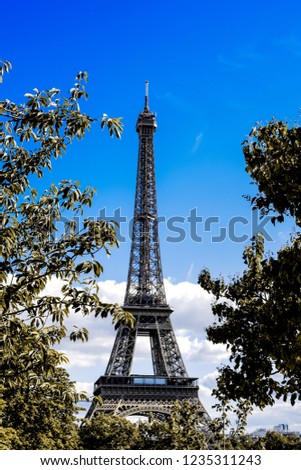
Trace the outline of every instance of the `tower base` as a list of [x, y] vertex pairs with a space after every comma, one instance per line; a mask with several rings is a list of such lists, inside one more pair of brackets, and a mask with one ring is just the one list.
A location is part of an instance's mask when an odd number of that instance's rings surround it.
[[101, 376], [95, 384], [94, 396], [98, 396], [102, 399], [100, 403], [95, 402], [91, 406], [86, 417], [91, 418], [99, 412], [118, 415], [123, 417], [134, 416], [146, 416], [151, 414], [163, 421], [167, 416], [171, 414], [175, 401], [185, 401], [198, 406], [200, 419], [200, 423], [204, 425], [210, 421], [210, 417], [198, 398], [198, 390], [197, 379], [184, 377], [167, 377], [134, 375], [132, 376]]

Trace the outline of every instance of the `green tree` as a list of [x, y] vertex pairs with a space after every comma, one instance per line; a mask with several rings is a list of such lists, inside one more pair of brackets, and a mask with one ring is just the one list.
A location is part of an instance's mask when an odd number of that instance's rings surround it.
[[301, 227], [301, 161], [300, 157], [301, 137], [301, 128], [297, 122], [292, 128], [288, 123], [274, 119], [266, 125], [258, 125], [252, 129], [247, 140], [243, 142], [243, 150], [247, 166], [246, 170], [257, 184], [259, 192], [252, 198], [250, 198], [253, 207], [259, 209], [263, 215], [268, 213], [273, 214], [275, 221], [283, 222], [285, 214], [294, 217], [298, 226]]
[[258, 438], [253, 436], [249, 434], [242, 434], [238, 435], [234, 432], [230, 432], [230, 434], [226, 436], [225, 447], [223, 447], [227, 450], [301, 450], [301, 441], [300, 436], [294, 434], [288, 435], [283, 435], [279, 433], [273, 431], [269, 431], [265, 436]]
[[264, 444], [262, 440], [263, 439], [257, 439], [252, 437], [252, 435], [246, 434], [242, 434], [238, 436], [235, 434], [230, 434], [227, 438], [226, 443], [226, 447], [224, 447], [228, 450], [265, 450]]
[[175, 402], [170, 416], [164, 422], [152, 417], [148, 422], [140, 422], [138, 427], [141, 439], [141, 448], [149, 450], [163, 450], [167, 449], [188, 450], [206, 449], [207, 445], [206, 441], [205, 434], [201, 429], [197, 406], [185, 401], [183, 403]]
[[1, 383], [0, 386], [0, 450], [8, 450], [12, 448], [13, 446], [13, 441], [15, 442], [17, 438], [17, 433], [15, 429], [11, 427], [7, 426], [3, 427], [3, 417], [5, 413], [6, 405], [6, 401], [3, 396], [4, 387]]
[[102, 413], [98, 413], [90, 420], [85, 420], [82, 425], [79, 431], [80, 443], [81, 447], [85, 450], [131, 450], [140, 448], [139, 443], [140, 439], [138, 431], [137, 425], [122, 417], [114, 415], [110, 415]]
[[[301, 240], [300, 233], [295, 233], [288, 244], [280, 249], [277, 255], [265, 254], [264, 240], [262, 235], [258, 234], [252, 238], [251, 245], [246, 248], [243, 255], [246, 268], [241, 276], [236, 276], [227, 284], [223, 278], [212, 279], [208, 270], [203, 270], [199, 277], [199, 282], [202, 287], [213, 294], [215, 299], [212, 308], [217, 321], [207, 329], [208, 338], [215, 343], [225, 344], [230, 352], [230, 364], [222, 367], [217, 382], [217, 388], [213, 394], [223, 402], [232, 400], [242, 406], [247, 403], [263, 408], [267, 405], [273, 405], [276, 399], [290, 400], [292, 405], [301, 398]], [[274, 223], [283, 221], [286, 214], [295, 217], [296, 223], [300, 227], [301, 176], [301, 161], [300, 157], [301, 133], [299, 126], [291, 128], [286, 124], [274, 120], [267, 125], [253, 128], [243, 148], [247, 166], [247, 170], [258, 186], [259, 193], [250, 200], [254, 209], [259, 209], [262, 215], [272, 214]]]
[[[2, 431], [5, 435], [10, 429], [13, 433], [8, 444], [8, 448], [28, 450], [43, 449], [76, 449], [78, 445], [78, 431], [76, 414], [79, 409], [76, 404], [81, 398], [85, 398], [84, 394], [77, 393], [75, 386], [70, 380], [67, 372], [61, 365], [67, 361], [66, 357], [53, 348], [46, 327], [40, 330], [20, 322], [19, 328], [11, 332], [19, 340], [14, 346], [15, 357], [9, 380], [4, 375], [4, 384], [2, 396], [4, 402], [2, 422]], [[14, 371], [18, 371], [18, 375], [13, 376]]]
[[301, 450], [301, 440], [299, 436], [293, 434], [291, 435], [283, 435], [273, 431], [269, 431], [261, 440], [265, 450]]
[[[118, 245], [114, 224], [106, 221], [84, 219], [81, 227], [76, 227], [74, 216], [84, 216], [84, 209], [91, 206], [94, 192], [93, 188], [80, 189], [79, 183], [65, 180], [44, 190], [40, 195], [33, 185], [37, 178], [42, 178], [45, 171], [50, 170], [55, 159], [61, 157], [75, 138], [82, 139], [93, 123], [107, 128], [110, 134], [119, 137], [123, 127], [120, 119], [111, 119], [105, 115], [100, 119], [91, 118], [80, 110], [80, 101], [88, 97], [85, 87], [88, 73], [80, 71], [67, 97], [63, 97], [57, 88], [44, 91], [35, 90], [25, 94], [25, 103], [18, 105], [8, 100], [0, 101], [0, 202], [1, 206], [0, 221], [0, 322], [1, 376], [2, 392], [7, 404], [2, 409], [2, 425], [12, 428], [19, 434], [18, 418], [13, 419], [9, 402], [17, 396], [24, 409], [34, 404], [41, 411], [43, 406], [54, 413], [54, 407], [45, 405], [43, 399], [55, 402], [70, 403], [78, 398], [74, 386], [63, 373], [62, 366], [66, 359], [55, 350], [55, 346], [64, 338], [87, 340], [88, 334], [86, 329], [67, 330], [65, 321], [71, 312], [104, 317], [111, 315], [116, 325], [120, 322], [132, 323], [133, 317], [116, 305], [104, 304], [98, 296], [96, 279], [102, 274], [102, 267], [97, 258], [103, 252], [109, 255], [110, 249]], [[54, 277], [60, 279], [62, 285], [60, 295], [47, 295], [45, 288]], [[12, 68], [8, 61], [0, 63], [0, 78]], [[58, 435], [57, 441], [40, 445], [62, 447], [63, 438]], [[34, 442], [30, 420], [28, 432], [24, 429], [21, 436], [30, 435], [29, 442]], [[58, 222], [64, 218], [68, 220], [62, 234], [58, 229]], [[24, 414], [19, 406], [20, 422], [25, 427]], [[35, 446], [41, 441], [37, 438]]]

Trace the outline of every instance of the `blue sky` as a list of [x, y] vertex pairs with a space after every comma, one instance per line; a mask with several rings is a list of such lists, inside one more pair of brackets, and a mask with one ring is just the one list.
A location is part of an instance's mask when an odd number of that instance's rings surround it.
[[[89, 72], [88, 90], [89, 100], [82, 105], [82, 110], [95, 117], [105, 114], [115, 117], [123, 116], [124, 132], [121, 140], [113, 139], [95, 127], [84, 140], [71, 146], [66, 156], [53, 164], [53, 172], [38, 183], [41, 191], [49, 184], [64, 179], [79, 179], [82, 184], [96, 187], [98, 192], [90, 216], [97, 216], [103, 207], [110, 218], [118, 209], [128, 222], [133, 215], [138, 139], [135, 129], [136, 119], [144, 104], [144, 80], [150, 81], [150, 109], [157, 114], [158, 129], [155, 138], [155, 150], [159, 215], [167, 221], [160, 224], [161, 248], [164, 276], [174, 283], [196, 283], [199, 271], [206, 265], [214, 275], [230, 276], [243, 270], [241, 255], [247, 241], [236, 240], [245, 235], [250, 236], [252, 232], [250, 204], [241, 196], [255, 192], [245, 169], [241, 143], [257, 121], [265, 122], [273, 116], [293, 123], [299, 116], [301, 72], [301, 35], [300, 28], [301, 6], [300, 1], [205, 1], [201, 0], [183, 1], [85, 1], [17, 2], [8, 0], [0, 7], [8, 29], [1, 41], [1, 58], [12, 61], [13, 69], [0, 88], [0, 99], [8, 98], [20, 103], [24, 94], [36, 87], [40, 89], [56, 87], [65, 92], [72, 87], [73, 79], [80, 69]], [[102, 281], [111, 280], [121, 283], [126, 280], [130, 246], [127, 223], [122, 222], [121, 233], [126, 239], [109, 259], [102, 259], [105, 269]], [[272, 239], [266, 247], [275, 252], [288, 238], [294, 222], [289, 221], [274, 228], [270, 224], [265, 226]], [[192, 240], [188, 217], [193, 213], [202, 218], [195, 227], [203, 242]], [[173, 217], [180, 217], [172, 222], [186, 232], [183, 241], [174, 241], [180, 235], [165, 224]], [[222, 233], [226, 233], [223, 241], [213, 242]], [[231, 226], [237, 239], [230, 239]]]
[[[144, 80], [150, 80], [150, 107], [157, 114], [158, 126], [155, 142], [159, 215], [167, 218], [178, 216], [187, 220], [182, 226], [187, 232], [184, 242], [164, 242], [170, 233], [165, 224], [161, 224], [162, 254], [164, 275], [175, 279], [196, 281], [199, 270], [205, 266], [216, 274], [230, 275], [242, 269], [241, 253], [246, 242], [229, 241], [229, 224], [232, 217], [245, 217], [250, 223], [245, 225], [239, 222], [234, 227], [238, 236], [251, 234], [250, 207], [242, 195], [254, 190], [245, 171], [241, 143], [257, 121], [265, 121], [273, 117], [294, 121], [299, 115], [301, 36], [299, 30], [300, 4], [296, 1], [239, 2], [235, 1], [172, 1], [146, 3], [138, 1], [88, 1], [84, 3], [76, 0], [50, 3], [31, 1], [15, 6], [15, 2], [9, 1], [2, 6], [3, 15], [10, 23], [10, 39], [2, 42], [2, 57], [13, 62], [13, 70], [0, 89], [1, 96], [20, 101], [24, 93], [36, 87], [41, 89], [55, 86], [66, 92], [72, 86], [74, 77], [80, 69], [89, 72], [88, 94], [90, 99], [81, 108], [94, 116], [108, 115], [123, 117], [124, 133], [121, 141], [111, 139], [95, 127], [83, 142], [73, 145], [66, 157], [55, 164], [53, 172], [46, 177], [47, 183], [65, 178], [79, 179], [83, 185], [96, 186], [98, 193], [92, 216], [104, 207], [108, 216], [112, 216], [117, 208], [128, 219], [132, 218], [137, 152], [136, 118], [144, 102]], [[105, 265], [105, 278], [126, 279], [129, 243], [123, 243], [121, 248]], [[203, 221], [197, 223], [197, 234], [203, 237], [203, 243], [191, 240], [187, 219], [194, 208]], [[277, 227], [272, 236], [275, 241], [270, 247], [274, 251], [292, 225]], [[223, 226], [228, 230], [224, 243], [211, 242]], [[220, 218], [204, 232], [205, 220], [211, 216]], [[122, 222], [121, 233], [128, 235], [127, 226]]]

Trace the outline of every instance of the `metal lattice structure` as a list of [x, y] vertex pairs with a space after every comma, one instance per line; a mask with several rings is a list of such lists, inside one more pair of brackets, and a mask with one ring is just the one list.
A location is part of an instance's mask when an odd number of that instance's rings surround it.
[[[86, 417], [91, 417], [97, 410], [122, 416], [137, 415], [145, 415], [151, 412], [162, 418], [170, 413], [175, 400], [186, 400], [198, 405], [203, 424], [211, 420], [198, 397], [197, 379], [188, 377], [170, 319], [172, 309], [167, 305], [162, 272], [159, 241], [153, 140], [157, 125], [154, 114], [149, 110], [148, 95], [148, 82], [146, 82], [145, 105], [138, 118], [136, 129], [139, 135], [139, 150], [132, 241], [127, 285], [123, 309], [131, 312], [135, 319], [135, 327], [131, 329], [123, 325], [119, 326], [109, 361], [105, 373], [94, 383], [94, 395], [102, 397], [102, 406], [93, 404]], [[131, 375], [131, 371], [137, 336], [148, 336], [150, 341], [153, 375]]]
[[155, 119], [155, 114], [150, 112], [148, 104], [148, 94], [146, 91], [145, 105], [144, 109], [140, 114], [138, 118], [136, 129], [139, 135], [139, 152], [136, 187], [135, 205], [133, 227], [131, 252], [127, 286], [125, 300], [125, 305], [167, 305], [163, 282], [159, 244], [156, 189], [153, 140], [157, 125]]

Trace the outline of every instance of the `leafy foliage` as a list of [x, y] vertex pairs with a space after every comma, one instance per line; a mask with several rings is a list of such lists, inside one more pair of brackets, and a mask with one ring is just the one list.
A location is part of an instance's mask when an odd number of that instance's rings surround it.
[[131, 422], [124, 418], [114, 415], [108, 415], [100, 413], [96, 414], [91, 420], [85, 420], [79, 432], [82, 449], [92, 449], [127, 450], [131, 449], [152, 450], [183, 449], [181, 450], [198, 449], [203, 449], [207, 448], [205, 436], [200, 427], [199, 417], [197, 411], [197, 407], [192, 405], [187, 402], [181, 403], [175, 402], [170, 416], [164, 421], [158, 419], [150, 416], [148, 421]]
[[10, 62], [6, 60], [4, 61], [0, 60], [0, 83], [2, 83], [3, 79], [3, 77], [4, 73], [8, 73], [12, 68], [12, 66]]
[[249, 135], [248, 140], [243, 143], [243, 150], [247, 166], [246, 170], [255, 181], [258, 186], [259, 192], [256, 196], [251, 199], [252, 206], [260, 209], [262, 214], [270, 212], [274, 213], [274, 221], [282, 222], [285, 214], [295, 217], [297, 225], [301, 226], [301, 160], [300, 156], [301, 142], [301, 129], [297, 123], [291, 129], [287, 123], [274, 119], [266, 125], [259, 125], [253, 128]]
[[[212, 309], [216, 319], [215, 323], [207, 329], [208, 338], [215, 343], [225, 344], [230, 352], [230, 365], [226, 365], [221, 368], [214, 394], [224, 404], [234, 400], [240, 409], [248, 403], [263, 408], [268, 405], [273, 405], [276, 399], [289, 400], [293, 406], [301, 397], [301, 235], [296, 232], [287, 245], [280, 249], [276, 256], [271, 254], [265, 255], [264, 239], [260, 233], [256, 235], [244, 252], [243, 258], [247, 267], [243, 274], [234, 278], [227, 284], [223, 278], [212, 279], [208, 270], [203, 270], [199, 277], [200, 285], [215, 296]], [[244, 143], [243, 149], [247, 165], [247, 170], [258, 185], [259, 192], [251, 201], [253, 207], [259, 209], [263, 215], [272, 212], [274, 223], [283, 221], [285, 215], [295, 216], [296, 224], [300, 226], [301, 205], [301, 160], [300, 155], [301, 135], [299, 126], [290, 129], [287, 124], [273, 120], [267, 126], [258, 126], [251, 131], [249, 141]]]
[[252, 404], [263, 408], [274, 403], [277, 398], [290, 399], [292, 404], [301, 399], [300, 391], [301, 379], [300, 367], [301, 361], [301, 345], [300, 294], [301, 280], [299, 274], [301, 255], [301, 241], [298, 236], [291, 245], [279, 251], [278, 258], [264, 258], [264, 241], [260, 235], [252, 240], [252, 245], [245, 250], [244, 255], [248, 268], [241, 277], [235, 279], [227, 286], [221, 279], [212, 280], [207, 270], [200, 274], [199, 281], [202, 287], [216, 295], [216, 300], [211, 308], [218, 321], [207, 329], [208, 338], [215, 343], [224, 343], [231, 352], [230, 359], [234, 366], [224, 366], [218, 379], [218, 388], [214, 393], [220, 400], [224, 397], [239, 401], [241, 398], [246, 401], [250, 398]]
[[[112, 119], [105, 115], [100, 119], [92, 118], [81, 111], [79, 101], [88, 97], [85, 87], [88, 73], [80, 71], [67, 97], [62, 97], [59, 88], [43, 91], [34, 89], [32, 93], [25, 93], [25, 103], [18, 105], [8, 100], [0, 101], [0, 202], [1, 206], [0, 221], [0, 321], [1, 331], [0, 341], [2, 361], [1, 379], [3, 396], [6, 401], [3, 422], [5, 426], [15, 429], [19, 436], [22, 427], [22, 438], [18, 448], [37, 448], [40, 444], [44, 448], [63, 448], [63, 424], [69, 420], [73, 427], [70, 413], [74, 411], [73, 403], [78, 397], [62, 366], [67, 359], [55, 350], [55, 346], [65, 337], [85, 341], [88, 337], [88, 330], [76, 328], [68, 332], [65, 319], [73, 312], [84, 315], [92, 314], [102, 317], [111, 315], [114, 323], [124, 322], [131, 326], [134, 318], [118, 306], [103, 303], [98, 295], [97, 277], [101, 275], [103, 269], [97, 258], [100, 253], [110, 254], [111, 248], [118, 246], [114, 224], [107, 221], [84, 219], [81, 227], [77, 227], [75, 216], [83, 216], [85, 208], [91, 206], [94, 193], [94, 188], [80, 189], [79, 183], [66, 180], [53, 184], [40, 195], [33, 185], [36, 178], [42, 178], [46, 170], [51, 170], [54, 159], [61, 157], [75, 138], [82, 139], [93, 123], [99, 123], [101, 128], [106, 127], [111, 135], [119, 137], [123, 127], [120, 118]], [[36, 436], [45, 429], [47, 420], [54, 420], [52, 437], [46, 442], [34, 438], [33, 425], [29, 413], [41, 427], [36, 429]], [[47, 285], [53, 278], [60, 279], [61, 291], [58, 295], [47, 294]], [[0, 78], [11, 69], [11, 64], [7, 61], [0, 63]], [[10, 403], [21, 405], [14, 408], [20, 411], [14, 419]], [[58, 405], [60, 401], [65, 405], [67, 400], [66, 416]], [[62, 420], [60, 432], [55, 432], [54, 428], [58, 426], [59, 415]], [[49, 418], [42, 417], [42, 409], [48, 410]], [[60, 221], [66, 221], [63, 231], [59, 230]], [[41, 414], [40, 421], [33, 409]]]
[[139, 448], [139, 435], [137, 425], [120, 416], [98, 413], [90, 420], [85, 420], [79, 431], [80, 441], [81, 447], [86, 450], [127, 450]]
[[163, 422], [156, 418], [152, 418], [147, 422], [139, 422], [139, 431], [141, 439], [141, 448], [151, 450], [163, 450], [167, 449], [188, 450], [206, 449], [207, 445], [205, 436], [201, 429], [197, 410], [197, 406], [192, 405], [188, 402], [175, 402], [170, 416]]
[[238, 436], [232, 433], [226, 436], [224, 449], [229, 450], [301, 450], [301, 441], [300, 437], [296, 434], [291, 434], [287, 435], [272, 431], [268, 431], [265, 436], [261, 437], [255, 437], [249, 434], [242, 434]]
[[0, 450], [8, 450], [12, 448], [12, 442], [16, 440], [17, 438], [17, 433], [14, 428], [8, 426], [4, 427], [3, 424], [3, 417], [5, 413], [6, 407], [6, 402], [3, 396], [4, 387], [1, 383], [0, 386]]
[[293, 434], [289, 435], [283, 435], [274, 431], [270, 431], [262, 438], [260, 440], [262, 447], [266, 450], [301, 450], [301, 438], [298, 436]]
[[3, 415], [3, 425], [5, 429], [12, 428], [16, 433], [15, 438], [11, 440], [11, 448], [18, 449], [72, 449], [77, 447], [77, 426], [75, 416], [78, 410], [76, 403], [81, 399], [87, 398], [85, 394], [77, 392], [74, 384], [70, 381], [67, 373], [63, 367], [69, 359], [52, 347], [56, 342], [56, 336], [51, 337], [51, 331], [52, 327], [37, 329], [20, 320], [16, 329], [16, 322], [11, 322], [12, 329], [9, 334], [15, 339], [12, 346], [15, 355], [8, 362], [4, 355], [3, 398], [6, 404]]

